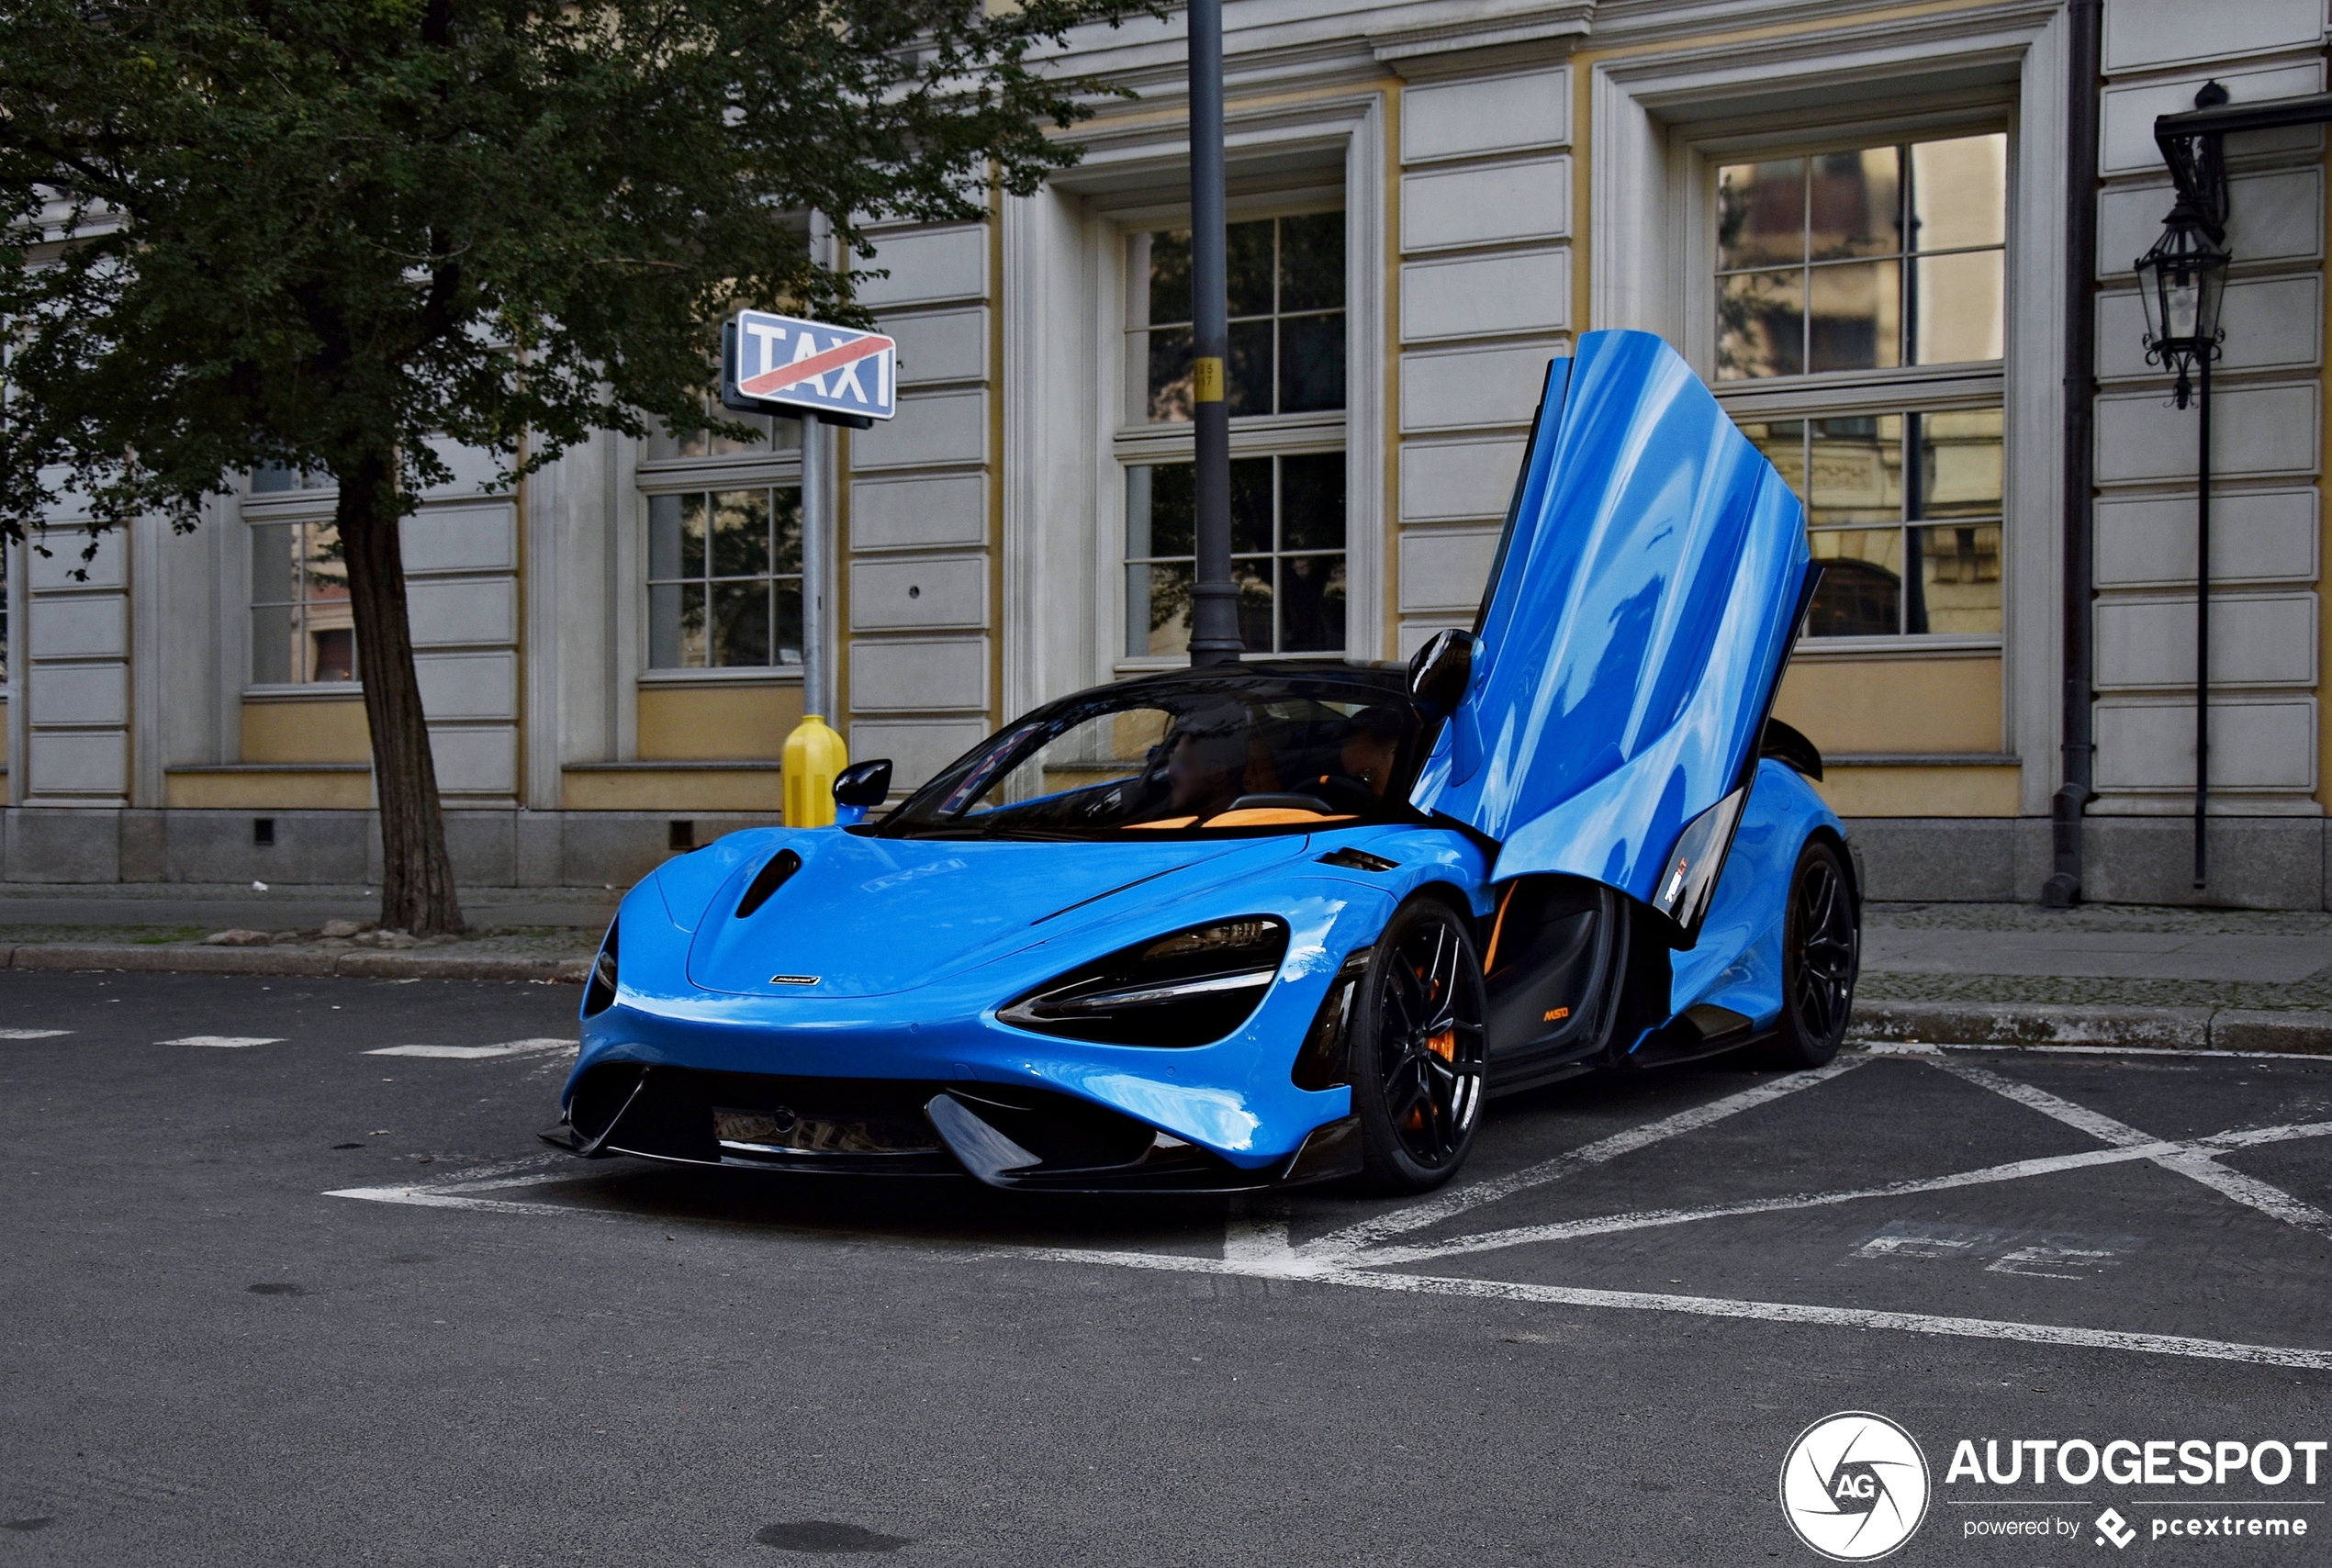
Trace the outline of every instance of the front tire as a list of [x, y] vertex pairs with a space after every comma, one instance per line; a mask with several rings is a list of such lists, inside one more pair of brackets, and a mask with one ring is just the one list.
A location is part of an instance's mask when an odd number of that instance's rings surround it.
[[1833, 1059], [1844, 1037], [1859, 962], [1859, 912], [1842, 851], [1828, 838], [1811, 838], [1803, 846], [1791, 879], [1782, 936], [1783, 1003], [1779, 1025], [1769, 1054], [1777, 1065], [1793, 1068], [1818, 1068]]
[[1485, 992], [1480, 962], [1466, 922], [1449, 907], [1430, 898], [1413, 901], [1396, 911], [1378, 941], [1365, 978], [1352, 1051], [1352, 1097], [1362, 1132], [1364, 1183], [1379, 1192], [1414, 1193], [1439, 1187], [1454, 1174], [1468, 1155], [1483, 1110], [1486, 1082]]

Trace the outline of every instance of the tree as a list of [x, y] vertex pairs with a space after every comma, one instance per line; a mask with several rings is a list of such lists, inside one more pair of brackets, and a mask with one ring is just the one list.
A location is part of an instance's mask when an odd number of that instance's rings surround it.
[[862, 226], [882, 218], [977, 219], [993, 186], [1025, 195], [1076, 151], [1048, 134], [1084, 118], [1098, 84], [1045, 73], [1038, 55], [1073, 26], [1138, 8], [1116, 0], [595, 0], [581, 7], [506, 0], [7, 0], [0, 6], [0, 316], [10, 327], [5, 429], [0, 427], [0, 531], [19, 539], [73, 493], [97, 531], [159, 511], [189, 529], [201, 501], [241, 471], [272, 462], [334, 476], [386, 856], [381, 923], [423, 934], [461, 929], [408, 626], [398, 527], [420, 489], [452, 476], [430, 442], [441, 437], [495, 452], [513, 479], [600, 430], [697, 425], [721, 317], [743, 301], [855, 320], [848, 271], [823, 267], [807, 244], [804, 215], [824, 213], [851, 256], [872, 258]]

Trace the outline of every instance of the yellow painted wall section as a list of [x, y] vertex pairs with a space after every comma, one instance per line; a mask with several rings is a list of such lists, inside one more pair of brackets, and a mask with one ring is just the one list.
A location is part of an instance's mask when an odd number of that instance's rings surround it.
[[[638, 692], [637, 739], [639, 758], [656, 761], [780, 760], [784, 739], [802, 717], [802, 690], [798, 684], [741, 686], [644, 686]], [[579, 807], [585, 804], [572, 793], [576, 775], [568, 774], [567, 805]], [[659, 806], [604, 809], [664, 809]]]
[[2019, 814], [2020, 768], [2013, 767], [1944, 767], [1922, 765], [1831, 767], [1814, 787], [1840, 817], [2011, 817]]
[[368, 727], [361, 697], [323, 700], [269, 701], [246, 700], [241, 708], [241, 761], [248, 763], [369, 763], [370, 757]]
[[762, 812], [776, 817], [782, 810], [781, 774], [776, 769], [576, 769], [564, 772], [562, 792], [565, 807], [569, 810], [651, 812], [675, 813], [696, 812]]
[[[1808, 735], [1825, 755], [1863, 753], [1998, 754], [2002, 750], [2002, 665], [1998, 657], [1923, 660], [1799, 660], [1788, 669], [1776, 706], [1775, 714]], [[2005, 814], [2015, 814], [2013, 799]]]
[[369, 773], [271, 771], [259, 773], [219, 772], [170, 773], [165, 779], [165, 803], [169, 808], [272, 811], [317, 810], [368, 810], [372, 805]]

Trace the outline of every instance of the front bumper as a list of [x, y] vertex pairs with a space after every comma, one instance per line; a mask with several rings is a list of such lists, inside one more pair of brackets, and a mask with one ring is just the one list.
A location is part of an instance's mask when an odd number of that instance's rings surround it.
[[[652, 886], [635, 890], [622, 912], [622, 971], [612, 1004], [583, 1021], [583, 1048], [565, 1094], [566, 1119], [546, 1137], [580, 1154], [629, 1153], [701, 1164], [835, 1171], [966, 1171], [997, 1186], [1061, 1190], [1236, 1191], [1350, 1173], [1358, 1139], [1332, 1130], [1351, 1116], [1349, 1089], [1303, 1090], [1290, 1077], [1295, 1057], [1346, 953], [1373, 940], [1391, 901], [1345, 881], [1297, 878], [1281, 885], [1269, 909], [1290, 924], [1290, 944], [1278, 978], [1246, 1023], [1226, 1038], [1189, 1048], [1116, 1046], [1037, 1036], [999, 1021], [997, 1003], [1092, 956], [1085, 946], [1122, 945], [1123, 931], [1037, 944], [1001, 960], [891, 995], [740, 994], [703, 991], [687, 979], [688, 933], [671, 923]], [[1253, 892], [1228, 892], [1223, 916], [1248, 913]], [[1216, 916], [1195, 900], [1175, 911], [1178, 923]]]
[[577, 1082], [566, 1120], [543, 1135], [545, 1141], [589, 1159], [624, 1153], [674, 1163], [809, 1173], [870, 1175], [970, 1174], [999, 1189], [1063, 1193], [1228, 1193], [1332, 1180], [1359, 1172], [1358, 1119], [1348, 1115], [1313, 1129], [1291, 1157], [1248, 1169], [1119, 1113], [1057, 1092], [907, 1080], [781, 1077], [617, 1062], [604, 1064]]

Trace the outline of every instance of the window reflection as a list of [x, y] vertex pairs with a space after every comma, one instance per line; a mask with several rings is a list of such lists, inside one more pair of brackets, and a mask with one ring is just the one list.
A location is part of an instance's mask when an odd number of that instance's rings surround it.
[[[1344, 405], [1344, 214], [1333, 211], [1233, 223], [1227, 230], [1227, 286], [1229, 328], [1226, 396], [1232, 417], [1341, 409]], [[1193, 414], [1190, 241], [1188, 230], [1154, 230], [1128, 237], [1131, 291], [1127, 364], [1141, 373], [1128, 417], [1138, 423], [1184, 422]]]
[[2001, 358], [2004, 335], [2006, 137], [1991, 133], [1928, 142], [1875, 147], [1722, 166], [1717, 176], [1717, 374], [1721, 381]]
[[684, 492], [648, 497], [648, 572], [650, 666], [654, 668], [722, 668], [799, 664], [801, 657], [801, 524], [798, 487]]
[[1992, 408], [1837, 416], [1801, 420], [1743, 421], [1741, 428], [1806, 506], [1811, 554], [1825, 568], [1807, 625], [1808, 636], [1823, 637], [1945, 633], [1997, 634], [2002, 627], [2001, 554], [2004, 466], [2002, 409]]
[[263, 685], [353, 681], [356, 678], [356, 654], [345, 557], [333, 522], [308, 520], [252, 525], [252, 682]]
[[[1336, 452], [1237, 459], [1230, 465], [1233, 579], [1239, 588], [1240, 628], [1249, 653], [1340, 652], [1346, 637], [1346, 529], [1344, 454]], [[1188, 652], [1194, 561], [1194, 491], [1190, 464], [1138, 464], [1127, 466], [1127, 655], [1134, 657], [1175, 655]]]

